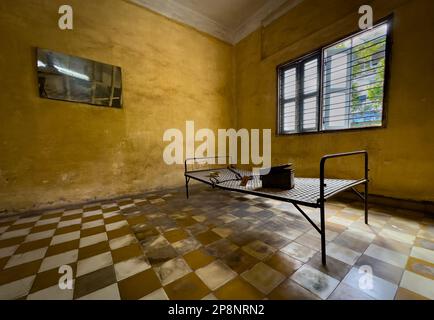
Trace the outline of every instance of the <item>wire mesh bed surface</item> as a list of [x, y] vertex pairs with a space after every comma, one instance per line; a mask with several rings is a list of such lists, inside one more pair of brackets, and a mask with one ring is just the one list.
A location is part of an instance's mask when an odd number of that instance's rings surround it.
[[[254, 174], [250, 171], [236, 169], [232, 167], [209, 168], [204, 169], [205, 165], [202, 161], [209, 158], [191, 158], [185, 160], [185, 176], [186, 196], [189, 197], [188, 182], [192, 179], [226, 190], [240, 192], [281, 201], [292, 203], [298, 211], [302, 214], [321, 236], [321, 256], [322, 264], [326, 266], [326, 244], [325, 203], [326, 199], [343, 191], [350, 189], [364, 202], [365, 219], [365, 223], [368, 224], [368, 152], [365, 150], [332, 154], [323, 156], [320, 161], [320, 173], [319, 178], [294, 178], [295, 188], [289, 190], [262, 188], [262, 182], [259, 176]], [[364, 178], [356, 180], [344, 179], [325, 179], [325, 164], [327, 160], [335, 158], [349, 157], [352, 156], [364, 156]], [[299, 205], [319, 208], [320, 218], [320, 224], [315, 223]], [[199, 161], [199, 169], [188, 170], [189, 162], [194, 162]], [[362, 184], [364, 185], [364, 193], [359, 192], [355, 187]], [[241, 185], [242, 177], [250, 177], [245, 186]]]
[[[191, 178], [213, 186], [229, 190], [243, 192], [255, 195], [269, 197], [283, 201], [292, 201], [301, 204], [315, 206], [319, 203], [320, 197], [320, 179], [312, 178], [294, 178], [295, 184], [294, 188], [289, 190], [271, 189], [262, 188], [262, 183], [259, 176], [254, 174], [250, 171], [235, 169], [222, 169], [193, 171], [186, 172], [186, 176]], [[352, 187], [363, 182], [360, 180], [334, 179], [325, 179], [325, 189], [324, 198], [327, 198], [339, 192]], [[247, 182], [247, 186], [241, 186], [240, 181], [242, 176], [249, 176], [253, 178]]]

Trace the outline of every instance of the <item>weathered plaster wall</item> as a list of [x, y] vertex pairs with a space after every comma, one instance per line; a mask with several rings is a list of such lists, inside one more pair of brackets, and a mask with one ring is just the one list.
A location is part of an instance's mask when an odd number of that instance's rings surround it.
[[[319, 176], [319, 159], [324, 154], [362, 149], [368, 149], [370, 157], [371, 192], [378, 195], [417, 200], [434, 200], [434, 136], [433, 132], [434, 116], [434, 43], [431, 39], [434, 31], [434, 1], [428, 0], [349, 1], [345, 0], [306, 0], [269, 26], [250, 35], [236, 46], [236, 98], [238, 127], [253, 128], [276, 128], [276, 65], [301, 56], [357, 30], [359, 4], [369, 4], [373, 5], [375, 20], [394, 12], [393, 42], [388, 99], [388, 115], [387, 128], [373, 130], [289, 136], [273, 136], [272, 141], [272, 156], [275, 163], [290, 161], [296, 165], [296, 174], [300, 176]], [[361, 174], [355, 167], [363, 163], [335, 160], [326, 166], [330, 175], [339, 177]]]
[[[197, 127], [220, 128], [232, 127], [235, 116], [233, 105], [233, 47], [190, 28], [122, 0], [72, 0], [67, 2], [74, 8], [74, 31], [61, 31], [57, 26], [58, 8], [65, 1], [51, 0], [1, 0], [0, 5], [0, 113], [0, 210], [30, 209], [52, 203], [57, 205], [67, 201], [72, 203], [179, 185], [183, 180], [182, 166], [166, 166], [163, 161], [163, 132], [169, 128], [185, 128], [185, 120], [194, 120]], [[111, 64], [122, 66], [124, 107], [120, 110], [67, 102], [39, 99], [35, 66], [35, 47], [46, 48]]]
[[[434, 110], [434, 44], [431, 40], [434, 29], [434, 2], [430, 0], [381, 0], [371, 1], [351, 0], [307, 0], [265, 28], [256, 31], [234, 47], [123, 0], [70, 0], [75, 16], [75, 31], [62, 31], [57, 28], [57, 8], [65, 2], [58, 0], [2, 0], [0, 4], [0, 88], [0, 209], [14, 210], [72, 203], [181, 185], [183, 181], [182, 166], [166, 166], [162, 159], [164, 144], [162, 140], [163, 132], [169, 128], [184, 128], [186, 120], [195, 120], [196, 127], [223, 128], [275, 128], [276, 88], [276, 65], [304, 54], [357, 30], [357, 9], [360, 4], [373, 4], [376, 19], [394, 12], [393, 44], [390, 86], [388, 97], [388, 125], [385, 129], [272, 138], [273, 162], [294, 161], [298, 176], [318, 176], [319, 160], [322, 154], [367, 148], [370, 153], [371, 175], [371, 191], [376, 194], [407, 199], [434, 201], [433, 182], [434, 137], [432, 133]], [[123, 71], [124, 108], [120, 110], [38, 98], [35, 64], [35, 47], [42, 47], [121, 66]], [[335, 161], [328, 168], [331, 175], [346, 176], [361, 172], [345, 161]]]

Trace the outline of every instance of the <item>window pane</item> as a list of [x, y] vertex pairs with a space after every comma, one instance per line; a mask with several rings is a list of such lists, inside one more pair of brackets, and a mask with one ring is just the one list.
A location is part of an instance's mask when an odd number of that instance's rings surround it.
[[354, 128], [372, 126], [381, 126], [382, 122], [385, 60], [387, 29], [387, 24], [383, 24], [359, 34], [324, 50], [324, 79], [323, 90], [324, 94], [323, 129]]
[[317, 111], [318, 105], [317, 100], [318, 100], [316, 96], [313, 97], [304, 99], [303, 104], [303, 129], [305, 130], [314, 129], [316, 128], [317, 118]]
[[283, 106], [283, 123], [282, 127], [284, 132], [294, 132], [296, 129], [296, 107], [295, 102], [291, 102], [289, 103], [285, 103]]
[[319, 71], [320, 63], [320, 55], [317, 53], [295, 62], [279, 70], [280, 84], [280, 92], [281, 92], [279, 104], [280, 108], [280, 117], [279, 130], [284, 133], [294, 133], [302, 131], [308, 131], [317, 130], [318, 126], [317, 120], [319, 112], [319, 81], [320, 75]]
[[332, 56], [337, 50], [337, 52], [348, 51], [351, 47], [352, 41], [349, 39], [338, 43], [332, 46], [327, 49], [327, 52], [324, 52], [324, 57], [326, 58]]
[[285, 100], [290, 99], [294, 99], [296, 94], [296, 70], [297, 69], [294, 68], [287, 70], [284, 72], [283, 79], [283, 97]]
[[347, 40], [340, 45], [336, 45], [331, 48], [326, 50], [325, 66], [324, 97], [324, 120], [323, 125], [325, 129], [344, 129], [348, 127], [347, 122], [345, 118], [346, 110], [348, 106], [350, 98], [350, 76], [349, 78], [351, 60], [349, 52], [351, 48], [351, 41]]
[[353, 43], [355, 46], [360, 45], [362, 45], [368, 42], [372, 43], [377, 42], [381, 42], [385, 39], [384, 38], [387, 33], [387, 28], [388, 28], [387, 24], [383, 24], [381, 25], [358, 35], [354, 37]]
[[336, 54], [331, 57], [330, 66], [330, 76], [329, 85], [331, 89], [347, 89], [347, 84], [349, 67], [349, 63], [348, 54], [344, 52], [345, 53], [340, 53]]
[[347, 123], [346, 119], [347, 111], [347, 96], [340, 93], [332, 93], [330, 96], [330, 105], [333, 106], [329, 108], [325, 114], [324, 119], [326, 129], [327, 128], [347, 128]]
[[302, 131], [311, 131], [316, 129], [317, 127], [318, 101], [318, 91], [319, 75], [318, 71], [319, 59], [320, 58], [316, 57], [314, 59], [308, 60], [304, 63], [303, 68], [303, 95], [299, 98], [302, 102], [301, 107], [301, 111], [302, 115], [300, 127], [301, 127]]
[[304, 64], [304, 84], [303, 86], [304, 90], [304, 94], [308, 94], [313, 93], [318, 91], [318, 59], [315, 59]]

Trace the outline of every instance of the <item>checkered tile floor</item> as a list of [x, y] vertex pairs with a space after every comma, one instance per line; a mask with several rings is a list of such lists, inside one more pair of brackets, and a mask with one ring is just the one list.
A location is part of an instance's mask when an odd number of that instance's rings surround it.
[[[327, 244], [328, 264], [326, 268], [321, 265], [319, 235], [290, 204], [201, 187], [194, 187], [190, 199], [186, 200], [182, 190], [165, 193], [147, 194], [139, 197], [88, 205], [75, 209], [55, 210], [36, 215], [5, 218], [0, 218], [0, 299], [281, 299], [434, 299], [434, 220], [431, 216], [405, 210], [371, 207], [369, 227], [363, 223], [363, 213], [359, 203], [330, 202], [327, 206]], [[59, 266], [68, 265], [73, 269], [73, 289], [60, 290], [59, 285]], [[360, 277], [367, 275], [361, 271], [372, 270], [371, 282], [359, 287]], [[313, 220], [318, 222], [318, 213], [314, 210], [305, 208]]]

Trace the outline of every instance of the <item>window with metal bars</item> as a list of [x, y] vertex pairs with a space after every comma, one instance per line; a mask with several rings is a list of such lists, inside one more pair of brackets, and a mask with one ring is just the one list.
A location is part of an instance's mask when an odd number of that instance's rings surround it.
[[318, 126], [317, 124], [318, 114], [320, 78], [320, 54], [317, 52], [289, 64], [281, 69], [280, 74], [280, 127], [282, 133], [292, 133], [312, 131], [317, 131]]
[[381, 127], [384, 123], [384, 111], [383, 104], [384, 100], [385, 72], [389, 39], [389, 19], [370, 29], [356, 34], [321, 49], [314, 53], [278, 67], [278, 134], [287, 134], [374, 127]]

